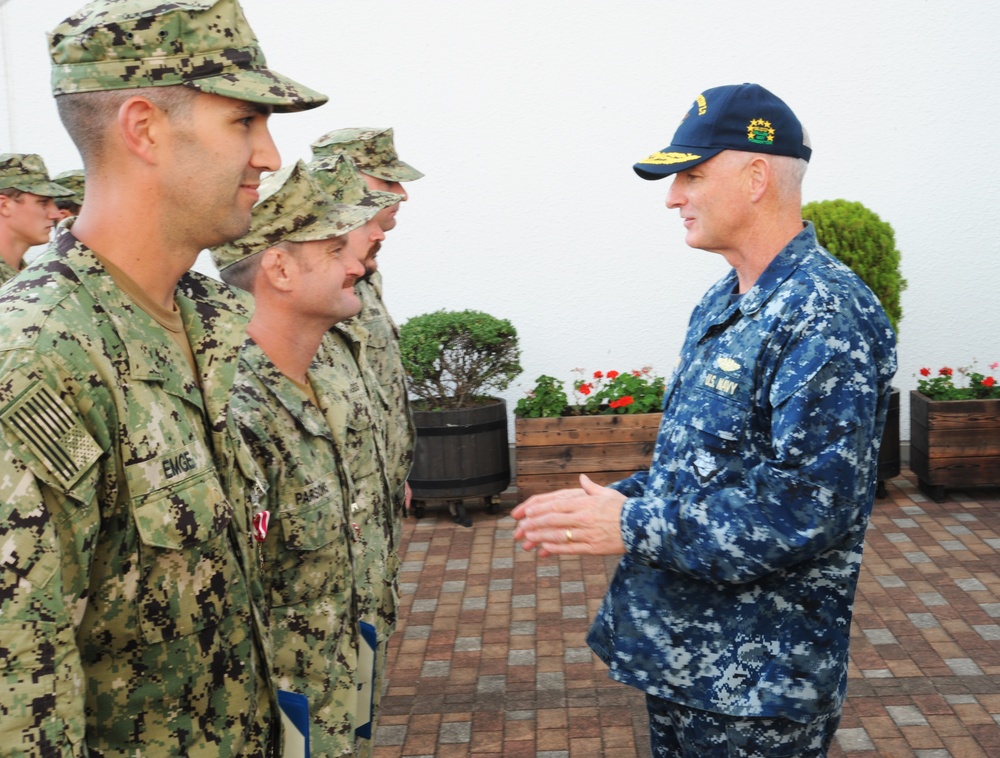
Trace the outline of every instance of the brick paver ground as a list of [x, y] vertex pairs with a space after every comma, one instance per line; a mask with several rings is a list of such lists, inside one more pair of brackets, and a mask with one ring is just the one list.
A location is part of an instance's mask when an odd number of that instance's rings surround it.
[[[512, 541], [511, 496], [497, 516], [470, 506], [473, 528], [455, 526], [443, 508], [429, 507], [424, 520], [407, 519], [404, 529], [401, 620], [390, 646], [389, 675], [374, 758], [411, 758], [427, 756], [540, 756], [544, 758], [649, 756], [643, 695], [607, 678], [605, 668], [588, 650], [584, 638], [614, 569], [615, 561], [596, 558], [539, 558], [518, 548]], [[922, 496], [908, 476], [890, 481], [888, 498], [877, 501], [867, 539], [854, 616], [848, 700], [830, 758], [1000, 758], [1000, 489], [953, 491], [940, 505]]]

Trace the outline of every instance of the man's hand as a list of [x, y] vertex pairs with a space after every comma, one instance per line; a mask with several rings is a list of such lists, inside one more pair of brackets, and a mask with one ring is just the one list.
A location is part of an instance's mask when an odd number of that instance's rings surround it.
[[557, 555], [621, 555], [625, 553], [625, 546], [621, 536], [620, 520], [625, 496], [614, 490], [596, 484], [584, 475], [580, 475], [581, 489], [565, 489], [531, 497], [512, 511], [512, 516], [519, 521], [514, 532], [514, 539], [521, 542], [525, 550], [537, 548], [540, 556]]

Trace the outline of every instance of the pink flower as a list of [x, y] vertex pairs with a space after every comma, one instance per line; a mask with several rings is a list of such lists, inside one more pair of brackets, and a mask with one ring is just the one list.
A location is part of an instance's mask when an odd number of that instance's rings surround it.
[[989, 365], [991, 370], [997, 370], [1000, 366], [1000, 362], [995, 362]]

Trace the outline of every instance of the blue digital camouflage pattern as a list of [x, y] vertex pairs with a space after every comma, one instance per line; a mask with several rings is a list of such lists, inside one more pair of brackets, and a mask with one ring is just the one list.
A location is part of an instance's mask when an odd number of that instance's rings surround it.
[[198, 369], [197, 382], [180, 350], [161, 327], [122, 292], [90, 250], [64, 230], [43, 255], [0, 292], [0, 751], [7, 755], [165, 755], [205, 756], [270, 754], [279, 729], [272, 727], [276, 704], [259, 572], [252, 550], [249, 515], [259, 490], [253, 463], [227, 408], [248, 311], [248, 297], [198, 274], [184, 276], [175, 297]]
[[[252, 339], [248, 339], [241, 352], [240, 368], [233, 391], [232, 411], [266, 481], [267, 495], [261, 506], [270, 512], [270, 524], [260, 551], [265, 589], [271, 605], [271, 624], [278, 687], [307, 696], [311, 720], [310, 747], [312, 755], [335, 756], [353, 752], [357, 700], [358, 610], [355, 599], [352, 551], [355, 537], [351, 525], [351, 476], [345, 469], [341, 452], [348, 444], [347, 408], [329, 403], [317, 393], [320, 408], [296, 385], [285, 377]], [[324, 366], [313, 366], [313, 386], [317, 385], [316, 375], [331, 370]], [[326, 383], [339, 381], [333, 376]]]
[[361, 345], [360, 356], [365, 365], [364, 376], [370, 380], [369, 395], [373, 397], [378, 425], [382, 433], [387, 467], [386, 472], [392, 497], [392, 507], [390, 514], [394, 545], [399, 545], [402, 538], [402, 519], [405, 496], [405, 484], [412, 466], [416, 435], [409, 404], [406, 378], [399, 347], [399, 330], [390, 315], [382, 297], [382, 280], [379, 272], [375, 271], [365, 280], [358, 281], [354, 287], [363, 308], [358, 315], [340, 323], [339, 327]]
[[793, 722], [783, 718], [737, 717], [718, 714], [679, 705], [673, 702], [647, 695], [647, 707], [650, 723], [651, 758], [675, 758], [682, 756], [740, 758], [824, 758], [836, 732], [841, 716], [840, 708], [804, 724]]
[[874, 499], [878, 453], [895, 365], [895, 336], [876, 298], [850, 270], [819, 247], [808, 223], [741, 298], [732, 297], [737, 283], [735, 271], [713, 286], [694, 310], [678, 366], [665, 395], [664, 413], [650, 468], [612, 486], [627, 496], [621, 520], [626, 550], [588, 639], [614, 678], [668, 700], [722, 714], [811, 720], [838, 708], [845, 696], [850, 621], [866, 526]]

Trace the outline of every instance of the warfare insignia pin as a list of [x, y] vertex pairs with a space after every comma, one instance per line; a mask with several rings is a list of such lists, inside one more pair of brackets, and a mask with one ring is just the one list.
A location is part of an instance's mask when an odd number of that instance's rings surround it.
[[730, 357], [721, 357], [717, 359], [716, 364], [721, 370], [729, 373], [737, 371], [743, 366]]
[[756, 144], [769, 145], [773, 144], [775, 135], [775, 131], [772, 127], [771, 122], [763, 119], [752, 119], [747, 128], [748, 141]]

